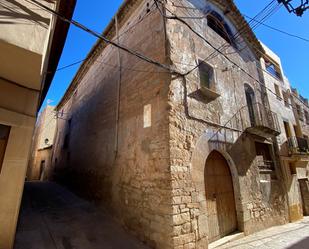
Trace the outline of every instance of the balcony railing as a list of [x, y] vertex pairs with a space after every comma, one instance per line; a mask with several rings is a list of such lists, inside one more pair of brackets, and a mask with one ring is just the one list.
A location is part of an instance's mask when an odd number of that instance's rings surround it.
[[288, 139], [288, 143], [289, 153], [292, 154], [300, 154], [300, 155], [304, 154], [309, 155], [309, 143], [308, 139], [304, 138], [296, 137], [291, 137], [289, 138]]
[[212, 148], [215, 149], [228, 150], [244, 131], [247, 131], [258, 135], [267, 136], [272, 135], [276, 135], [276, 136], [280, 134], [280, 128], [278, 119], [277, 114], [271, 111], [261, 104], [257, 103], [250, 106], [244, 106], [237, 111], [230, 119], [209, 138], [209, 142]]
[[259, 135], [268, 134], [275, 135], [279, 135], [280, 133], [280, 128], [277, 114], [273, 112], [269, 109], [260, 103], [255, 103], [255, 104], [247, 106], [244, 111], [245, 111], [244, 115], [248, 115], [247, 119], [245, 119], [246, 121], [246, 126], [247, 130], [253, 132], [251, 133], [256, 133]]

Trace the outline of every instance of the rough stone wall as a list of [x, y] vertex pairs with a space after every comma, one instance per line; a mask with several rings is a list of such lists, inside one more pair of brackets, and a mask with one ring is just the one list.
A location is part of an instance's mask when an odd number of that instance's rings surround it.
[[[117, 137], [117, 101], [120, 72], [118, 57], [118, 49], [108, 45], [99, 55], [87, 71], [67, 102], [60, 105], [59, 110], [58, 130], [53, 159], [56, 169], [57, 179], [63, 182], [80, 194], [111, 210], [120, 221], [132, 232], [142, 240], [154, 248], [171, 248], [171, 234], [172, 230], [171, 221], [171, 184], [169, 164], [169, 149], [168, 110], [167, 97], [169, 88], [170, 76], [165, 70], [145, 62], [125, 52], [120, 52], [122, 66], [119, 105], [119, 125]], [[121, 44], [162, 63], [166, 63], [165, 42], [165, 28], [163, 19], [154, 6], [152, 1], [135, 1], [134, 11], [125, 23], [119, 23], [120, 42]], [[65, 137], [69, 133], [69, 144], [67, 148], [63, 148]], [[69, 119], [71, 124], [69, 129]]]
[[[215, 91], [221, 96], [212, 101], [198, 94], [199, 82], [198, 69], [194, 71], [183, 79], [172, 79], [169, 95], [170, 115], [170, 149], [173, 195], [173, 202], [174, 244], [175, 248], [206, 248], [208, 242], [207, 237], [208, 231], [205, 189], [204, 169], [206, 160], [211, 151], [207, 140], [242, 107], [246, 105], [244, 83], [250, 84], [255, 91], [257, 100], [264, 103], [264, 94], [258, 84], [251, 78], [234, 67], [220, 54], [207, 61], [214, 68], [216, 77]], [[256, 155], [254, 142], [262, 139], [251, 135], [243, 133], [229, 150], [221, 151], [229, 163], [233, 178], [238, 224], [238, 229], [248, 234], [273, 225], [287, 223], [287, 217], [286, 202], [282, 185], [282, 179], [280, 167], [276, 167], [277, 179], [268, 181], [267, 186], [262, 186], [260, 175], [256, 161]], [[171, 60], [178, 71], [185, 72], [193, 68], [197, 63], [197, 59], [204, 59], [214, 52], [212, 48], [195, 35], [187, 28], [175, 20], [168, 20], [167, 25], [167, 31], [171, 54]], [[231, 53], [229, 57], [258, 80], [260, 76], [256, 67], [258, 63], [249, 48], [244, 48], [241, 53], [236, 52], [233, 47], [229, 46], [222, 52]], [[207, 26], [205, 19], [186, 19], [193, 29], [205, 36], [213, 44], [218, 47], [226, 42]], [[183, 8], [178, 8], [169, 1], [168, 9], [180, 16], [200, 16], [206, 13], [191, 8], [196, 6], [193, 1], [176, 1], [179, 5], [183, 4], [189, 7], [185, 12]], [[220, 10], [207, 2], [205, 8], [210, 7], [222, 14]], [[237, 32], [230, 21], [226, 20], [232, 28], [233, 33]], [[261, 141], [272, 144], [272, 140], [265, 140]]]

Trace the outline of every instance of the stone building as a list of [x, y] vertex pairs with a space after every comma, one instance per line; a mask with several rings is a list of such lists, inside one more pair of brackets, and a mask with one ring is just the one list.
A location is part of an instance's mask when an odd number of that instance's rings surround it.
[[27, 175], [27, 180], [40, 180], [51, 179], [53, 170], [52, 171], [51, 164], [52, 150], [56, 128], [56, 114], [53, 106], [47, 106], [40, 114], [36, 123], [33, 138], [31, 152], [32, 153], [29, 162], [28, 170]]
[[[0, 8], [0, 128], [0, 249], [8, 249], [13, 248], [14, 239], [17, 221], [31, 145], [31, 140], [37, 112], [44, 99], [58, 64], [69, 26], [65, 23], [52, 17], [52, 15], [28, 1], [22, 0], [1, 1]], [[75, 4], [74, 0], [68, 1], [40, 1], [71, 19]]]
[[[236, 231], [249, 234], [268, 227], [289, 222], [288, 207], [277, 137], [281, 132], [278, 116], [269, 109], [269, 94], [266, 90], [260, 60], [265, 51], [232, 1], [167, 0], [163, 4], [152, 1], [126, 0], [102, 35], [169, 67], [170, 71], [147, 62], [122, 50], [98, 41], [88, 55], [56, 109], [59, 118], [53, 152], [53, 162], [57, 179], [81, 194], [109, 208], [126, 228], [153, 248], [207, 248], [210, 243]], [[173, 14], [180, 16], [181, 20], [167, 18]], [[216, 53], [213, 47], [220, 48], [220, 53]]]

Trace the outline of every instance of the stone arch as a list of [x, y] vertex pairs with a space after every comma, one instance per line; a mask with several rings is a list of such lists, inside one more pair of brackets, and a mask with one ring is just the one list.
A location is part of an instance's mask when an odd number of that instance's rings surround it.
[[[190, 170], [194, 187], [197, 194], [197, 199], [199, 203], [200, 213], [198, 220], [199, 233], [199, 237], [202, 238], [207, 236], [209, 230], [207, 220], [207, 208], [206, 201], [205, 184], [204, 173], [206, 161], [209, 156], [214, 150], [211, 149], [208, 142], [209, 134], [204, 133], [198, 140], [194, 151], [192, 157]], [[230, 155], [225, 151], [215, 149], [225, 158], [231, 173], [233, 184], [236, 210], [238, 230], [243, 231], [244, 218], [243, 213], [242, 201], [239, 178], [238, 172], [235, 164]]]

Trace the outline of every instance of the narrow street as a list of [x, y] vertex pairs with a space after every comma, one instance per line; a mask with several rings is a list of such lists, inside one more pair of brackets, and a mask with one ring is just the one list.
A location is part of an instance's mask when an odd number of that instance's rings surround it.
[[131, 236], [105, 212], [96, 208], [90, 203], [81, 199], [62, 187], [54, 183], [48, 182], [27, 182], [25, 186], [16, 237], [14, 249], [110, 249], [147, 249], [147, 247], [140, 243], [135, 238]]
[[309, 217], [306, 217], [302, 220], [294, 223], [290, 223], [282, 226], [273, 227], [232, 242], [231, 242], [219, 247], [215, 247], [218, 249], [227, 249], [231, 248], [236, 249], [250, 249], [254, 248], [263, 249], [309, 249]]

